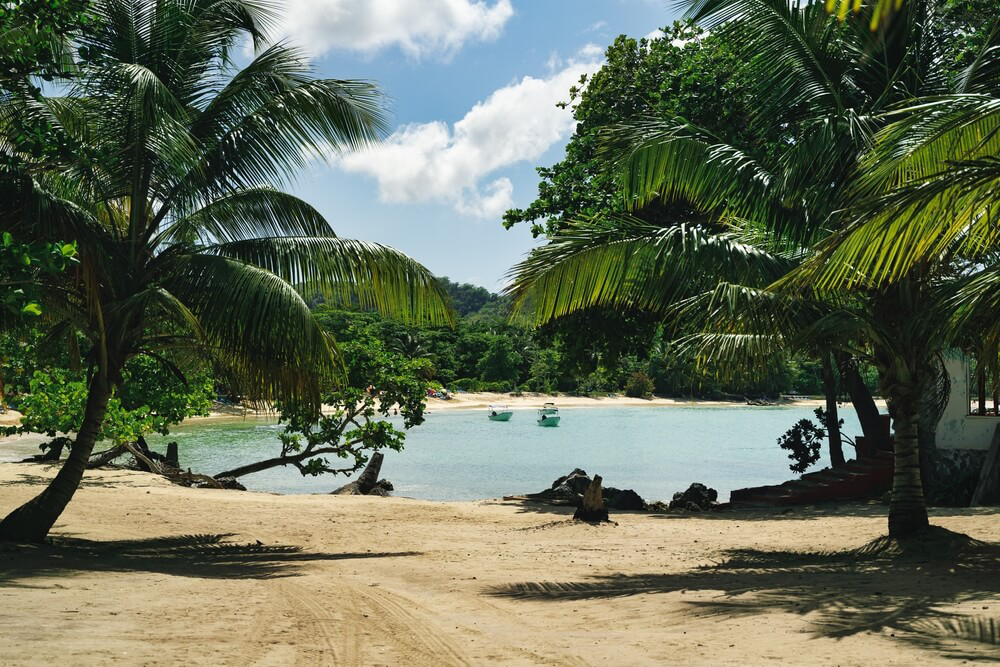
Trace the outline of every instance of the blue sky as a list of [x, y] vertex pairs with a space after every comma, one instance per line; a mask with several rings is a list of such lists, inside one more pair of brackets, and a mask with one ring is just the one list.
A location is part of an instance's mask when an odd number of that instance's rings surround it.
[[506, 270], [536, 244], [525, 224], [505, 231], [499, 221], [506, 207], [527, 205], [536, 195], [537, 177], [533, 167], [558, 162], [574, 125], [569, 112], [555, 108], [581, 73], [599, 68], [604, 49], [619, 34], [641, 37], [672, 21], [678, 13], [664, 0], [286, 0], [288, 12], [280, 34], [311, 51], [318, 76], [375, 80], [391, 99], [393, 133], [382, 148], [320, 162], [301, 175], [292, 189], [323, 212], [339, 235], [387, 243], [416, 258], [436, 274], [497, 289]]

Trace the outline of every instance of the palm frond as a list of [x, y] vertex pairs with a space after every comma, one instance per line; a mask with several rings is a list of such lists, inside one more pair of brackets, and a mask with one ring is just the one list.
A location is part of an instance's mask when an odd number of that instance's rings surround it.
[[239, 240], [207, 247], [206, 252], [243, 261], [265, 269], [287, 281], [304, 293], [319, 293], [334, 301], [347, 304], [356, 303], [363, 309], [374, 309], [407, 322], [444, 324], [453, 322], [449, 297], [439, 281], [424, 267], [401, 252], [377, 243], [329, 237], [275, 237]]
[[303, 298], [286, 282], [269, 271], [227, 257], [194, 254], [172, 258], [172, 273], [164, 282], [161, 289], [171, 297], [163, 302], [184, 304], [184, 312], [196, 319], [209, 351], [222, 361], [241, 381], [243, 392], [254, 401], [285, 400], [318, 402], [319, 378], [334, 378], [340, 365], [335, 348], [316, 322]]
[[727, 24], [740, 27], [733, 35], [745, 58], [749, 61], [760, 91], [761, 107], [758, 111], [758, 119], [768, 123], [779, 111], [784, 117], [798, 112], [808, 116], [811, 110], [817, 109], [842, 111], [850, 106], [843, 96], [841, 80], [859, 54], [855, 41], [833, 39], [836, 34], [844, 35], [852, 26], [838, 23], [827, 15], [820, 3], [782, 0], [694, 0], [688, 2], [686, 16], [711, 31]]
[[721, 220], [732, 218], [749, 220], [779, 236], [789, 230], [805, 228], [808, 222], [806, 208], [783, 202], [779, 182], [764, 167], [747, 154], [722, 142], [711, 134], [678, 118], [646, 118], [608, 128], [603, 135], [603, 150], [614, 162], [620, 174], [625, 202], [633, 209], [640, 208], [652, 201], [684, 202]]
[[329, 225], [320, 213], [306, 202], [292, 195], [270, 188], [255, 188], [247, 190], [238, 190], [217, 198], [197, 210], [174, 221], [159, 233], [153, 244], [176, 242], [210, 244], [276, 236], [335, 237]]
[[700, 228], [683, 225], [664, 228], [652, 226], [632, 218], [622, 217], [611, 220], [582, 222], [570, 228], [546, 245], [536, 249], [509, 272], [513, 282], [506, 292], [513, 297], [515, 315], [529, 310], [538, 324], [590, 307], [601, 306], [664, 312], [678, 301], [709, 282], [727, 276], [750, 283], [766, 284], [783, 274], [794, 262], [742, 243], [727, 235], [714, 235]]

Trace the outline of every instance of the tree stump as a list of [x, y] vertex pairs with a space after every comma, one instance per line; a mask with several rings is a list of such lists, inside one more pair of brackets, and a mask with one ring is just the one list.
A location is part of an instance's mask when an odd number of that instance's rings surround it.
[[360, 476], [357, 479], [358, 490], [364, 495], [368, 495], [377, 482], [384, 456], [382, 452], [375, 452]]
[[[378, 477], [384, 456], [381, 452], [374, 452], [366, 467], [358, 478], [358, 479], [333, 491], [332, 494], [341, 495], [370, 495], [379, 482]], [[376, 495], [388, 495], [388, 493], [377, 493]], [[391, 490], [391, 483], [388, 488]]]
[[167, 442], [166, 463], [175, 468], [180, 468], [178, 450], [178, 443], [175, 441]]
[[31, 463], [54, 462], [59, 460], [65, 447], [72, 444], [71, 439], [64, 437], [57, 437], [52, 440], [40, 446], [44, 453], [26, 458], [21, 461], [23, 463]]
[[580, 520], [590, 522], [610, 521], [607, 509], [605, 505], [602, 493], [602, 479], [600, 475], [595, 474], [583, 497], [582, 504], [577, 509], [574, 515], [574, 520]]

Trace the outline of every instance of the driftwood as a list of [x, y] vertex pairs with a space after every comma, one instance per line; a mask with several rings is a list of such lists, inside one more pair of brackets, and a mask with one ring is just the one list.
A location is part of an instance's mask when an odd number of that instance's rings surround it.
[[201, 488], [231, 489], [246, 490], [234, 480], [221, 480], [205, 475], [181, 470], [165, 463], [154, 460], [141, 451], [139, 447], [131, 443], [125, 443], [126, 449], [135, 457], [137, 462], [147, 467], [149, 471], [161, 475], [173, 483], [184, 486], [195, 486]]
[[59, 460], [62, 454], [64, 448], [72, 443], [72, 439], [65, 437], [57, 437], [52, 440], [40, 446], [44, 453], [26, 458], [21, 461], [23, 463], [34, 463], [55, 462]]
[[601, 487], [602, 483], [602, 479], [600, 475], [595, 474], [583, 497], [582, 503], [573, 516], [574, 520], [580, 520], [590, 522], [594, 522], [609, 521], [609, 516], [604, 501]]
[[996, 428], [982, 469], [980, 473], [979, 480], [970, 502], [970, 506], [979, 506], [1000, 503], [1000, 423]]
[[127, 450], [124, 445], [118, 445], [106, 450], [92, 454], [86, 466], [87, 469], [94, 469], [106, 465], [115, 459], [125, 454]]

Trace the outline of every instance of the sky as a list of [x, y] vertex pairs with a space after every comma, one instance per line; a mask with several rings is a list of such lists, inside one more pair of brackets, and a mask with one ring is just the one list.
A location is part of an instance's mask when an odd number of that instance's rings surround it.
[[558, 163], [575, 126], [570, 110], [556, 107], [582, 75], [599, 69], [605, 49], [619, 33], [641, 38], [672, 22], [677, 15], [669, 0], [288, 0], [278, 35], [307, 50], [319, 77], [374, 80], [389, 99], [391, 134], [379, 147], [317, 161], [293, 184], [293, 191], [319, 209], [339, 236], [381, 242], [405, 252], [438, 275], [498, 290], [506, 272], [536, 244], [524, 222], [507, 231], [500, 222], [505, 209], [528, 205], [538, 193], [536, 167]]

